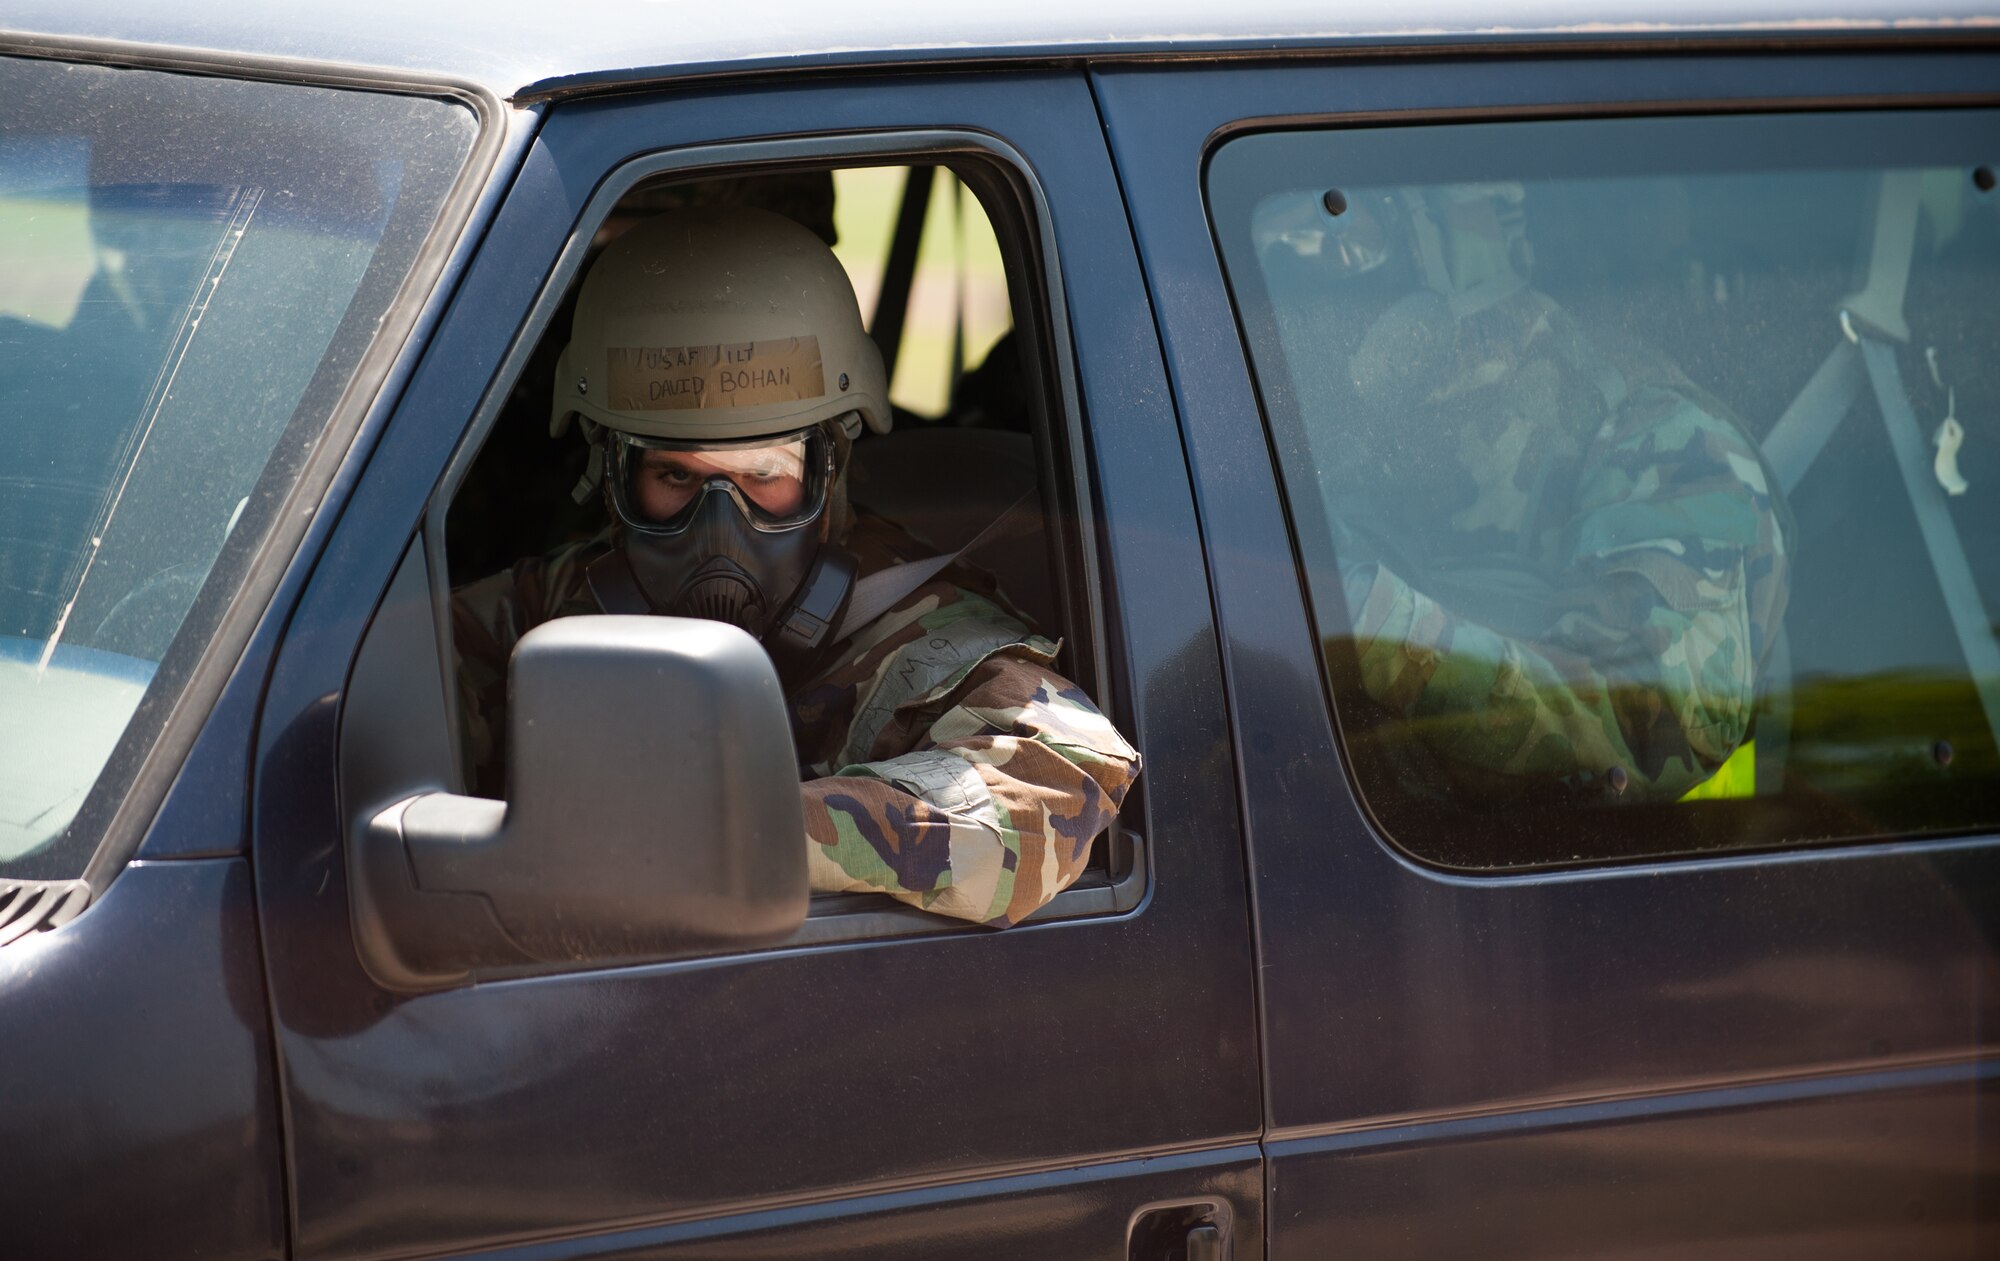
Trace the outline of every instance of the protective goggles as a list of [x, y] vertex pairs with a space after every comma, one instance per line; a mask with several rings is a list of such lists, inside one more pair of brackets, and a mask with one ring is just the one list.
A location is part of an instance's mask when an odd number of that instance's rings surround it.
[[662, 440], [613, 431], [607, 434], [614, 505], [627, 527], [662, 536], [679, 534], [692, 524], [709, 494], [727, 495], [754, 529], [769, 532], [789, 530], [817, 519], [824, 510], [834, 472], [834, 445], [819, 426], [789, 434], [727, 443]]

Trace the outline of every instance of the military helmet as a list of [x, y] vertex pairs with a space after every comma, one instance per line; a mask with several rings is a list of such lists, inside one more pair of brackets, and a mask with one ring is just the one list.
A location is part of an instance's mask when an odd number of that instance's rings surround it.
[[576, 415], [594, 441], [600, 429], [667, 441], [732, 442], [788, 433], [839, 419], [852, 437], [861, 422], [877, 433], [890, 429], [891, 417], [881, 355], [863, 328], [850, 280], [832, 252], [815, 233], [777, 214], [743, 207], [700, 207], [666, 212], [631, 228], [606, 247], [581, 285], [568, 345], [559, 359], [550, 430], [559, 435]]

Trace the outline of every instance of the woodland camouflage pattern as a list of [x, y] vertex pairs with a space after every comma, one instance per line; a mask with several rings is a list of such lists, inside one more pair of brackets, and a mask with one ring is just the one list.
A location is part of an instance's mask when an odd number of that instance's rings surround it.
[[[814, 891], [876, 891], [929, 911], [998, 927], [1012, 925], [1053, 898], [1083, 871], [1093, 839], [1109, 825], [1140, 768], [1140, 758], [1077, 687], [1050, 668], [1060, 648], [1004, 609], [985, 574], [955, 565], [853, 636], [831, 663], [790, 698], [802, 773], [810, 877]], [[483, 795], [504, 796], [499, 748], [505, 730], [506, 662], [518, 637], [548, 618], [599, 612], [584, 580], [584, 567], [610, 545], [606, 534], [470, 585], [454, 594], [453, 613], [470, 780]], [[846, 541], [866, 571], [933, 553], [878, 517], [862, 514]]]
[[1544, 295], [1526, 291], [1472, 320], [1456, 345], [1452, 372], [1394, 418], [1404, 431], [1438, 439], [1425, 468], [1348, 498], [1366, 507], [1333, 524], [1362, 688], [1390, 719], [1378, 733], [1387, 749], [1421, 745], [1437, 776], [1491, 797], [1583, 793], [1672, 801], [1707, 779], [1747, 737], [1753, 717], [1758, 672], [1773, 642], [1787, 598], [1789, 518], [1760, 454], [1722, 407], [1669, 366], [1637, 354], [1616, 360], [1593, 347], [1570, 317]]

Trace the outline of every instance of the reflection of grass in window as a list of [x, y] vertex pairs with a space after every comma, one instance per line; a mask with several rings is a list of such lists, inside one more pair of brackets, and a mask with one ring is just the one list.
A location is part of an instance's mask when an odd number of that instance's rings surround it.
[[1856, 678], [1824, 677], [1803, 680], [1793, 693], [1791, 771], [1826, 792], [1867, 792], [1933, 782], [1940, 772], [1933, 752], [1938, 741], [1946, 740], [1954, 747], [1949, 776], [1956, 781], [1995, 772], [1993, 742], [1978, 693], [1966, 677], [1898, 671]]
[[[1854, 800], [1948, 787], [1954, 792], [1977, 793], [2000, 774], [2000, 756], [1977, 690], [1967, 676], [1910, 671], [1887, 671], [1863, 677], [1827, 676], [1803, 679], [1792, 693], [1790, 727], [1773, 729], [1772, 737], [1789, 779], [1813, 792]], [[1440, 779], [1456, 745], [1490, 733], [1496, 714], [1486, 709], [1391, 715], [1343, 692], [1343, 740], [1373, 766], [1397, 766], [1417, 747], [1440, 759], [1427, 774], [1405, 775], [1393, 790], [1476, 808], [1507, 786], [1528, 787], [1533, 774], [1513, 776], [1458, 764], [1463, 783]], [[1753, 796], [1756, 753], [1746, 753], [1722, 784], [1706, 778], [1686, 799]], [[1337, 679], [1352, 670], [1357, 648], [1351, 639], [1332, 635], [1321, 642], [1330, 673]], [[1914, 832], [1945, 825], [1927, 809], [1927, 799], [1883, 824]], [[1939, 766], [1936, 748], [1941, 740], [1952, 746], [1949, 768]], [[1993, 808], [1978, 809], [1982, 821], [2000, 817]], [[1644, 707], [1627, 701], [1614, 707], [1633, 712]], [[1791, 837], [1814, 841], [1836, 833]], [[1642, 799], [1634, 793], [1620, 800], [1633, 805]]]
[[87, 203], [78, 198], [0, 197], [0, 318], [12, 317], [59, 330], [69, 326], [96, 266]]
[[[954, 229], [953, 181], [942, 171], [933, 185], [896, 375], [890, 391], [896, 405], [923, 415], [940, 416], [948, 405], [953, 332], [959, 309], [966, 314], [966, 369], [979, 365], [991, 346], [1011, 325], [1004, 270], [995, 233], [976, 197], [969, 190], [963, 195], [964, 297], [958, 295], [957, 235]], [[864, 316], [872, 318], [906, 178], [906, 168], [864, 168], [835, 171], [835, 221], [840, 240], [834, 251], [850, 274]]]

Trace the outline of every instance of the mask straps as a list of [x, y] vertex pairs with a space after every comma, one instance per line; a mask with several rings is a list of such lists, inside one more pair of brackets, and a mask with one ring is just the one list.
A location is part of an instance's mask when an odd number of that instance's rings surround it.
[[612, 614], [650, 615], [655, 612], [639, 585], [622, 550], [614, 549], [586, 565], [585, 573], [586, 584], [602, 612]]

